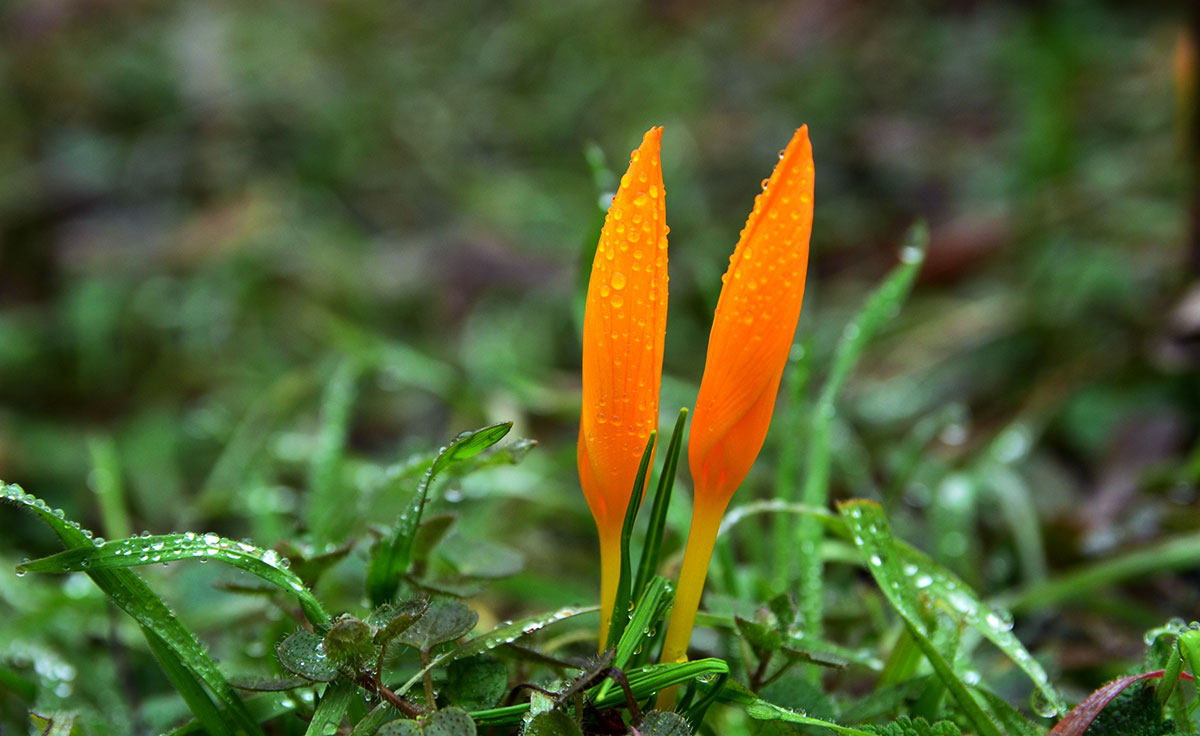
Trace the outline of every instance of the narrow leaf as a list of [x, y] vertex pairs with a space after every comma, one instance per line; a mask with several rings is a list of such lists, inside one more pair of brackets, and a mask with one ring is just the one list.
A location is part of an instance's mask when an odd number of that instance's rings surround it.
[[[812, 507], [823, 508], [828, 504], [831, 429], [836, 412], [836, 401], [850, 373], [867, 346], [882, 326], [896, 314], [907, 296], [923, 262], [930, 232], [924, 223], [917, 223], [909, 229], [900, 252], [900, 263], [892, 271], [845, 328], [835, 351], [832, 367], [813, 410], [811, 430], [808, 435], [807, 465], [800, 500]], [[800, 569], [801, 620], [805, 631], [818, 636], [822, 631], [823, 569], [822, 559], [816, 552], [822, 537], [822, 527], [813, 519], [802, 517], [797, 524], [796, 547]]]
[[339, 482], [346, 436], [355, 394], [355, 385], [360, 371], [353, 359], [345, 359], [337, 368], [326, 387], [321, 407], [321, 427], [309, 468], [307, 502], [305, 520], [315, 547], [321, 550], [326, 544], [338, 542], [345, 536], [353, 521], [354, 501], [346, 497], [346, 488]]
[[[261, 730], [248, 712], [242, 700], [192, 633], [177, 620], [163, 601], [131, 570], [87, 570], [88, 575], [105, 594], [140, 625], [154, 654], [175, 685], [193, 694], [203, 692], [199, 682], [203, 683], [217, 699], [222, 711], [222, 717], [215, 720], [199, 699], [188, 700], [189, 707], [200, 707], [192, 713], [213, 734], [241, 731], [247, 734], [261, 735]], [[0, 501], [34, 513], [46, 523], [69, 550], [94, 548], [93, 542], [76, 523], [66, 521], [61, 511], [51, 510], [44, 501], [24, 492], [19, 486], [5, 484], [0, 480]]]
[[399, 588], [400, 577], [406, 572], [412, 559], [414, 542], [419, 527], [431, 484], [437, 474], [457, 463], [472, 457], [498, 442], [508, 433], [512, 426], [510, 421], [459, 435], [450, 445], [442, 449], [421, 480], [406, 511], [402, 513], [390, 537], [378, 545], [374, 551], [368, 568], [367, 583], [368, 592], [374, 605], [378, 606], [390, 600]]
[[626, 510], [621, 533], [621, 544], [620, 567], [617, 591], [611, 616], [611, 623], [605, 648], [611, 648], [620, 639], [628, 622], [628, 611], [631, 600], [631, 559], [629, 547], [636, 518], [641, 505], [648, 471], [655, 446], [657, 431], [651, 431], [644, 449]]
[[213, 533], [199, 534], [188, 532], [181, 534], [135, 537], [79, 547], [24, 563], [17, 569], [32, 572], [51, 572], [55, 573], [132, 567], [177, 560], [215, 560], [246, 571], [296, 596], [304, 612], [314, 626], [327, 626], [329, 618], [316, 598], [297, 575], [288, 569], [288, 561], [271, 550], [265, 550], [248, 543], [223, 538]]
[[394, 689], [396, 695], [402, 696], [415, 685], [420, 683], [425, 673], [450, 661], [479, 654], [516, 641], [520, 638], [534, 633], [552, 624], [599, 610], [596, 606], [579, 608], [562, 608], [547, 614], [542, 614], [502, 625], [491, 631], [468, 640], [455, 649], [443, 653], [432, 660], [428, 666], [419, 671], [401, 686]]
[[982, 736], [1001, 736], [999, 729], [946, 659], [929, 638], [926, 620], [917, 602], [915, 590], [906, 578], [900, 554], [896, 551], [888, 524], [881, 507], [876, 503], [865, 501], [853, 501], [839, 505], [839, 510], [848, 527], [856, 545], [867, 561], [867, 569], [875, 579], [881, 591], [901, 617], [915, 642], [922, 651], [938, 676]]
[[348, 680], [339, 679], [328, 686], [322, 695], [319, 703], [305, 732], [305, 736], [323, 736], [337, 732], [345, 714], [351, 702], [357, 691], [356, 685]]
[[683, 442], [683, 432], [688, 413], [687, 408], [681, 408], [666, 451], [663, 465], [652, 504], [641, 557], [635, 581], [631, 593], [631, 599], [636, 600], [641, 597], [652, 576], [656, 574], [659, 566], [665, 525]]

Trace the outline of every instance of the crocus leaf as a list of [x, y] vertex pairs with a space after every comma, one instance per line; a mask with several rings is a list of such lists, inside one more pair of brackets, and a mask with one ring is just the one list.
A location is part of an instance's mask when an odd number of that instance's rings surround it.
[[655, 446], [657, 431], [651, 431], [644, 449], [626, 510], [621, 533], [620, 560], [620, 569], [616, 596], [611, 613], [611, 620], [606, 648], [614, 647], [624, 632], [631, 600], [631, 558], [629, 549], [633, 528], [642, 501], [647, 475]]
[[652, 504], [641, 557], [635, 581], [631, 593], [632, 600], [637, 600], [643, 593], [648, 582], [658, 569], [667, 515], [683, 440], [683, 429], [686, 423], [688, 412], [687, 408], [681, 408], [666, 451], [663, 465]]

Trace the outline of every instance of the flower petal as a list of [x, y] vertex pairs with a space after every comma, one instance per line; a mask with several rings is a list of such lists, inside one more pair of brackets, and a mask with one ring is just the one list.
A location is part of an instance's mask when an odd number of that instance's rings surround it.
[[587, 296], [583, 334], [583, 400], [579, 457], [581, 477], [592, 476], [584, 482], [584, 492], [600, 529], [621, 525], [647, 436], [657, 428], [659, 391], [667, 308], [667, 232], [660, 158], [661, 127], [646, 132], [642, 144], [633, 154], [605, 220], [594, 260]]
[[762, 192], [757, 198], [729, 264], [715, 315], [689, 442], [689, 462], [696, 487], [697, 502], [719, 503], [722, 509], [748, 472], [762, 446], [773, 410], [780, 379], [789, 355], [802, 304], [813, 213], [814, 172], [811, 147], [806, 126], [797, 130]]

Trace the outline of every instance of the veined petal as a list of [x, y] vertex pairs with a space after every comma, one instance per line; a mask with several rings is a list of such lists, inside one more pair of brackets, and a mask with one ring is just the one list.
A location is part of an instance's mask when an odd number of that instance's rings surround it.
[[814, 175], [811, 146], [806, 126], [797, 130], [762, 192], [757, 198], [731, 259], [714, 317], [689, 443], [689, 463], [695, 484], [696, 502], [725, 505], [745, 477], [761, 449], [773, 411], [780, 379], [788, 358], [802, 304], [812, 223]]
[[667, 309], [667, 232], [660, 158], [661, 127], [647, 131], [640, 147], [632, 153], [630, 163], [606, 217], [592, 267], [584, 317], [582, 375], [583, 395], [578, 457], [581, 485], [602, 537], [619, 532], [648, 434], [657, 428], [659, 394]]

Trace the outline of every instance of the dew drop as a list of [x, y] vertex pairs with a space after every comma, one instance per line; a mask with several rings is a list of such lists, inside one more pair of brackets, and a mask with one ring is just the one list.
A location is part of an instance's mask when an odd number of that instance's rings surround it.
[[612, 288], [619, 290], [624, 288], [627, 282], [626, 276], [623, 273], [619, 272], [614, 272], [611, 278], [611, 284]]

